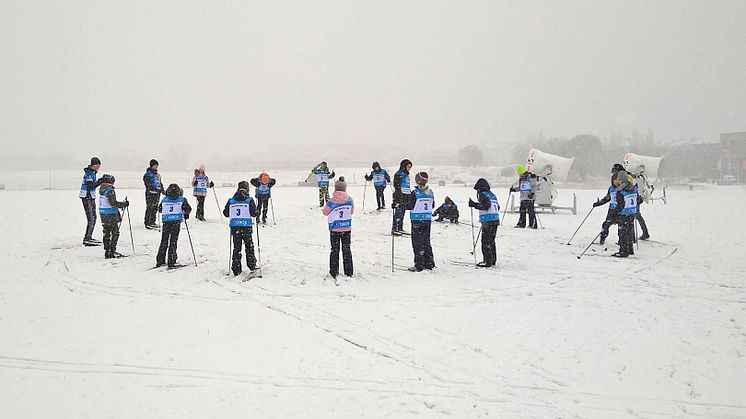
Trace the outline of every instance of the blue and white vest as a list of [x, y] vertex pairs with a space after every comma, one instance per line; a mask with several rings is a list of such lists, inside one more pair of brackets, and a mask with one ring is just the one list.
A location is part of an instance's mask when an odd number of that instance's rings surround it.
[[372, 180], [375, 188], [381, 188], [386, 186], [386, 178], [385, 180], [386, 171], [382, 169], [380, 170], [376, 170], [371, 172]]
[[413, 208], [410, 212], [410, 221], [428, 221], [432, 220], [432, 212], [434, 204], [434, 194], [431, 189], [428, 189], [427, 193], [421, 191], [418, 187], [414, 191], [416, 200]]
[[260, 186], [255, 188], [255, 194], [256, 198], [270, 195], [271, 191], [269, 184], [260, 184]]
[[638, 195], [636, 190], [630, 191], [623, 189], [620, 191], [624, 199], [625, 207], [621, 210], [620, 214], [625, 216], [629, 216], [637, 214], [638, 206], [638, 201], [637, 199]]
[[315, 172], [318, 186], [328, 186], [329, 184], [329, 176], [330, 172], [328, 167], [324, 169], [319, 168]]
[[201, 193], [206, 194], [208, 186], [209, 186], [209, 178], [206, 176], [197, 176], [195, 180], [196, 180], [196, 185], [193, 190], [194, 193]]
[[79, 194], [79, 197], [82, 198], [95, 199], [95, 190], [88, 191], [86, 184], [89, 181], [96, 183], [96, 173], [94, 169], [84, 168], [84, 174]]
[[525, 178], [527, 179], [521, 179], [519, 182], [519, 189], [521, 193], [531, 193], [533, 190], [531, 184], [530, 178]]
[[145, 176], [149, 179], [150, 179], [150, 185], [151, 190], [156, 190], [160, 191], [162, 187], [162, 186], [160, 182], [156, 173], [150, 170], [146, 170]]
[[118, 209], [110, 204], [108, 197], [113, 190], [113, 188], [108, 187], [106, 188], [101, 188], [100, 192], [99, 201], [99, 214], [104, 215], [110, 215], [118, 213]]
[[487, 191], [483, 191], [482, 194], [489, 199], [490, 203], [490, 208], [486, 210], [480, 210], [479, 220], [481, 224], [482, 223], [499, 221], [499, 206], [498, 201], [495, 195], [491, 192]]
[[172, 199], [167, 197], [163, 199], [161, 203], [162, 209], [162, 216], [161, 218], [162, 222], [166, 222], [183, 221], [183, 203], [185, 199], [182, 197], [177, 197], [176, 199]]
[[328, 216], [328, 225], [330, 230], [351, 228], [352, 224], [352, 199], [348, 199], [345, 203], [336, 203], [332, 201], [328, 201], [326, 205], [331, 209], [331, 211]]
[[409, 174], [403, 170], [399, 170], [396, 174], [397, 175], [402, 179], [400, 187], [401, 189], [402, 194], [407, 195], [411, 194], [412, 191], [410, 181]]
[[609, 211], [615, 210], [617, 206], [616, 195], [616, 189], [614, 186], [610, 186], [608, 190], [608, 194], [610, 198], [609, 205]]
[[243, 201], [238, 200], [232, 197], [229, 201], [229, 221], [230, 219], [229, 227], [253, 227], [253, 221], [250, 209], [251, 200], [247, 199]]

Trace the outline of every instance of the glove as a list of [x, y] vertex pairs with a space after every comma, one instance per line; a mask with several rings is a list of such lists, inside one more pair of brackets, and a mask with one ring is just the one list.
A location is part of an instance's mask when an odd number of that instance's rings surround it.
[[511, 192], [516, 192], [517, 190], [513, 187], [512, 187], [508, 190]]
[[184, 219], [187, 220], [189, 219], [190, 214], [188, 213], [184, 213]]
[[601, 205], [600, 201], [597, 200], [592, 206], [595, 207], [597, 207]]
[[123, 208], [127, 208], [130, 204], [129, 201], [125, 200], [123, 203]]
[[532, 192], [533, 193], [529, 193], [528, 198], [529, 200], [533, 200], [535, 196], [536, 195]]
[[477, 203], [475, 202], [470, 198], [468, 204], [468, 206], [473, 208], [477, 206]]
[[209, 187], [212, 188], [214, 187], [214, 183], [211, 181], [210, 180]]

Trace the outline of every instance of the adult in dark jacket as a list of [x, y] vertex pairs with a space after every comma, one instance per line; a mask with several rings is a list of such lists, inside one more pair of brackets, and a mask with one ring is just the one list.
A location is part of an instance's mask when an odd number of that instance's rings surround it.
[[166, 197], [162, 201], [158, 207], [158, 212], [162, 213], [162, 235], [156, 261], [156, 267], [160, 267], [166, 263], [166, 255], [168, 255], [168, 267], [172, 268], [176, 267], [177, 255], [177, 246], [182, 220], [188, 220], [192, 209], [188, 202], [183, 196], [183, 190], [176, 184], [170, 184], [165, 193]]
[[242, 272], [242, 266], [241, 261], [242, 257], [241, 250], [245, 247], [247, 263], [247, 267], [253, 272], [256, 268], [256, 260], [254, 250], [252, 234], [252, 228], [253, 218], [258, 216], [257, 209], [253, 199], [248, 195], [249, 183], [245, 181], [241, 181], [235, 194], [226, 204], [223, 213], [229, 220], [229, 225], [233, 243], [232, 262], [231, 269], [235, 277]]
[[165, 193], [160, 175], [158, 172], [159, 164], [157, 160], [152, 159], [143, 177], [143, 181], [146, 189], [145, 191], [146, 207], [144, 222], [146, 229], [157, 229], [156, 218], [161, 194]]
[[257, 200], [256, 222], [259, 223], [260, 214], [261, 212], [262, 222], [266, 224], [268, 208], [269, 208], [269, 202], [271, 198], [271, 188], [276, 184], [276, 180], [266, 173], [261, 173], [258, 177], [250, 180], [251, 185], [255, 186], [255, 196]]
[[411, 186], [409, 173], [412, 167], [412, 161], [405, 159], [400, 162], [400, 166], [394, 177], [393, 183], [394, 187], [394, 191], [392, 199], [393, 201], [392, 207], [394, 210], [392, 226], [392, 235], [400, 235], [404, 233], [403, 222], [406, 212], [412, 201], [411, 195], [413, 190]]
[[124, 209], [128, 207], [130, 202], [126, 201], [117, 201], [114, 185], [115, 180], [114, 176], [106, 174], [101, 177], [99, 210], [101, 217], [103, 232], [103, 241], [105, 252], [105, 259], [124, 257], [121, 253], [117, 252], [116, 249], [120, 233], [121, 214], [118, 209]]
[[616, 206], [613, 211], [617, 220], [619, 235], [619, 251], [611, 256], [624, 258], [634, 254], [634, 249], [633, 244], [635, 239], [634, 234], [634, 221], [637, 211], [638, 203], [637, 199], [638, 195], [636, 188], [629, 181], [629, 176], [626, 171], [620, 170], [617, 175], [619, 186], [616, 190], [615, 196]]
[[594, 208], [609, 203], [609, 207], [606, 218], [602, 224], [602, 230], [600, 234], [600, 244], [604, 244], [609, 232], [610, 227], [617, 222], [616, 201], [616, 193], [619, 183], [617, 176], [620, 171], [624, 171], [622, 164], [614, 164], [611, 171], [610, 185], [605, 196], [601, 199], [596, 201], [593, 205]]
[[80, 189], [79, 196], [82, 202], [87, 222], [83, 240], [84, 246], [97, 246], [102, 243], [92, 237], [96, 222], [96, 189], [102, 182], [96, 179], [96, 175], [102, 163], [98, 157], [92, 157], [88, 166], [84, 170], [83, 180]]
[[370, 174], [365, 174], [364, 176], [366, 181], [373, 181], [373, 184], [376, 191], [377, 210], [381, 210], [385, 209], [385, 201], [384, 192], [387, 186], [391, 181], [390, 177], [386, 170], [382, 169], [379, 162], [372, 162], [372, 170]]
[[444, 203], [434, 211], [432, 215], [435, 217], [437, 216], [436, 222], [444, 222], [442, 221], [447, 220], [457, 225], [459, 217], [459, 212], [458, 207], [449, 197], [445, 197]]
[[469, 207], [480, 210], [479, 220], [481, 224], [481, 238], [483, 261], [477, 264], [478, 267], [490, 267], [495, 265], [497, 261], [497, 257], [496, 236], [499, 224], [499, 213], [500, 207], [496, 196], [491, 192], [489, 184], [485, 178], [480, 178], [476, 183], [474, 188], [477, 192], [477, 201], [469, 200]]

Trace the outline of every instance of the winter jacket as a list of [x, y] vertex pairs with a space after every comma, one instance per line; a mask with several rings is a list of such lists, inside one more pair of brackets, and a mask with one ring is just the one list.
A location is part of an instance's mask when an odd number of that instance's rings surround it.
[[269, 188], [266, 193], [260, 193], [259, 187], [263, 186], [259, 178], [254, 178], [250, 180], [250, 184], [256, 188], [255, 192], [255, 196], [258, 197], [271, 196], [271, 188], [276, 185], [276, 181], [274, 178], [270, 178], [266, 186]]
[[365, 175], [365, 180], [367, 181], [371, 181], [374, 179], [374, 175], [383, 175], [385, 180], [385, 183], [373, 186], [377, 189], [385, 189], [388, 183], [392, 182], [391, 181], [390, 177], [386, 170], [382, 169], [379, 170], [375, 170], [371, 171], [370, 175]]
[[[233, 198], [238, 201], [249, 201], [249, 207], [250, 217], [254, 218], [258, 215], [256, 206], [255, 202], [243, 189], [239, 189], [234, 195]], [[228, 218], [230, 217], [230, 199], [226, 204], [223, 211], [223, 215]]]
[[[106, 196], [109, 203], [112, 207], [120, 209], [125, 208], [127, 206], [124, 201], [117, 201], [115, 189], [113, 185], [108, 183], [102, 183], [99, 192], [101, 195]], [[121, 221], [121, 215], [118, 210], [117, 212], [108, 216], [115, 218], [116, 222]], [[101, 215], [103, 220], [104, 214]]]
[[[537, 176], [529, 172], [524, 172], [519, 178], [518, 182], [514, 183], [511, 187], [510, 190], [514, 192], [520, 191], [520, 201], [530, 200], [534, 199], [536, 190], [538, 185]], [[528, 184], [529, 188], [522, 191], [521, 184], [526, 181], [530, 182]]]
[[[409, 172], [403, 167], [401, 167], [396, 173], [394, 177], [393, 184], [394, 188], [393, 199], [394, 204], [400, 205], [407, 207], [410, 205], [411, 193], [414, 188], [413, 181], [410, 177]], [[401, 190], [404, 187], [408, 188], [409, 192]]]
[[432, 215], [435, 216], [441, 216], [447, 219], [452, 219], [459, 218], [459, 214], [458, 207], [455, 203], [451, 202], [450, 204], [444, 203], [437, 209], [435, 211]]
[[[191, 184], [193, 188], [195, 188], [193, 191], [193, 196], [206, 196], [208, 192], [204, 191], [198, 191], [196, 187], [197, 187], [197, 177], [196, 173], [193, 177]], [[205, 175], [204, 177], [207, 181], [207, 188], [211, 188], [215, 187], [213, 182], [209, 180], [209, 177]]]
[[[175, 184], [171, 184], [165, 192], [166, 197], [170, 199], [175, 199], [179, 197], [183, 197], [183, 190]], [[182, 204], [182, 212], [184, 215], [184, 219], [189, 219], [189, 214], [191, 213], [192, 209], [187, 200], [185, 198]], [[162, 203], [159, 203], [158, 210], [159, 213], [162, 213]]]
[[324, 183], [316, 181], [318, 186], [329, 186], [329, 181], [335, 177], [335, 172], [331, 170], [328, 166], [323, 169], [319, 166], [315, 166], [311, 171], [311, 173], [306, 180], [307, 181], [316, 176], [320, 174], [328, 174], [328, 180]]
[[144, 184], [148, 193], [156, 194], [159, 195], [165, 193], [161, 179], [160, 174], [155, 170], [149, 167], [146, 171], [143, 177]]
[[[333, 208], [333, 204], [343, 204], [351, 200], [352, 204], [351, 215], [354, 214], [354, 203], [347, 193], [343, 191], [335, 190], [332, 194], [331, 198], [326, 204], [323, 208], [322, 213], [327, 216], [332, 212]], [[346, 227], [344, 228], [332, 228], [331, 231], [334, 232], [342, 232], [351, 231], [351, 227]]]
[[81, 187], [81, 198], [88, 199], [96, 199], [96, 189], [102, 184], [101, 179], [96, 180], [96, 172], [90, 165], [84, 168], [84, 172], [83, 183]]

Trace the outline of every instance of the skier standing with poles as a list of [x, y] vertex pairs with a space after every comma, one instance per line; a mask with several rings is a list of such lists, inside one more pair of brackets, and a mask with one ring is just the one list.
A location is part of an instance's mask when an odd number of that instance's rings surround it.
[[242, 258], [241, 249], [245, 246], [247, 266], [252, 272], [257, 269], [252, 235], [253, 229], [253, 218], [258, 216], [258, 212], [254, 201], [248, 194], [249, 183], [245, 181], [241, 181], [238, 185], [238, 189], [232, 198], [228, 200], [223, 211], [223, 215], [229, 218], [230, 235], [231, 235], [233, 246], [231, 269], [235, 277], [242, 273]]
[[315, 176], [319, 190], [319, 207], [324, 207], [325, 203], [329, 200], [329, 194], [328, 189], [329, 185], [329, 181], [335, 177], [335, 172], [330, 170], [326, 162], [323, 161], [311, 170], [311, 173], [305, 181], [306, 182], [314, 176]]
[[181, 266], [176, 263], [178, 257], [177, 250], [178, 240], [182, 221], [187, 221], [192, 209], [188, 202], [183, 196], [183, 190], [176, 184], [170, 184], [165, 193], [166, 196], [159, 205], [157, 209], [162, 215], [161, 219], [162, 223], [162, 236], [156, 260], [156, 267], [160, 267], [166, 264], [166, 256], [168, 253], [168, 268], [173, 269]]
[[619, 186], [619, 181], [617, 178], [618, 173], [624, 170], [623, 166], [617, 163], [612, 166], [611, 173], [610, 185], [607, 191], [607, 195], [593, 204], [593, 208], [609, 203], [609, 206], [606, 218], [602, 225], [599, 244], [603, 245], [609, 233], [609, 228], [618, 221], [616, 207], [617, 207], [616, 196], [617, 187]]
[[435, 267], [434, 257], [430, 240], [431, 232], [432, 213], [431, 212], [434, 205], [434, 193], [427, 185], [430, 176], [425, 172], [420, 172], [415, 175], [416, 187], [410, 194], [409, 205], [405, 208], [410, 210], [410, 218], [412, 229], [411, 237], [414, 255], [414, 266], [408, 269], [413, 272], [419, 272], [424, 269], [431, 270]]
[[343, 176], [335, 184], [335, 190], [331, 198], [324, 206], [322, 213], [328, 217], [327, 221], [330, 232], [330, 241], [331, 245], [329, 273], [335, 281], [339, 273], [339, 260], [340, 246], [342, 251], [344, 276], [351, 277], [353, 274], [353, 262], [351, 250], [351, 239], [352, 217], [354, 213], [354, 203], [351, 197], [346, 193], [347, 185]]
[[84, 170], [83, 180], [80, 189], [79, 196], [82, 202], [87, 222], [83, 242], [83, 246], [98, 246], [102, 243], [92, 237], [96, 222], [96, 190], [100, 185], [102, 181], [96, 179], [97, 172], [100, 170], [101, 162], [98, 157], [92, 157], [88, 166]]
[[537, 187], [537, 181], [536, 176], [521, 166], [518, 167], [519, 179], [517, 183], [510, 187], [510, 192], [520, 192], [520, 210], [519, 221], [515, 227], [518, 228], [526, 228], [526, 216], [528, 213], [528, 227], [532, 229], [537, 229], [537, 223], [534, 205], [535, 192]]
[[403, 223], [406, 211], [412, 202], [412, 189], [410, 185], [410, 181], [409, 172], [412, 167], [412, 161], [405, 159], [400, 162], [400, 166], [394, 177], [393, 183], [394, 187], [394, 191], [392, 199], [393, 201], [392, 207], [394, 211], [391, 234], [398, 236], [405, 234]]
[[626, 171], [620, 170], [617, 175], [619, 186], [616, 191], [615, 195], [616, 205], [614, 212], [617, 217], [619, 229], [619, 251], [613, 254], [614, 257], [626, 258], [630, 255], [634, 255], [634, 221], [636, 216], [638, 204], [638, 193], [634, 186], [629, 181], [629, 176]]
[[165, 192], [162, 183], [160, 174], [158, 172], [159, 164], [157, 160], [151, 159], [143, 177], [143, 181], [146, 189], [145, 193], [146, 203], [146, 210], [144, 220], [145, 227], [148, 229], [158, 229], [156, 222], [157, 211], [158, 211], [160, 195]]
[[[272, 178], [266, 173], [261, 173], [258, 177], [250, 180], [251, 185], [255, 186], [255, 195], [257, 202], [256, 221], [259, 225], [260, 217], [261, 212], [262, 223], [266, 224], [268, 208], [269, 208], [269, 202], [271, 198], [271, 188], [276, 184], [276, 180]], [[273, 223], [274, 221], [274, 213], [273, 215]]]
[[391, 181], [390, 177], [386, 170], [382, 169], [379, 162], [372, 162], [372, 170], [370, 174], [363, 175], [366, 181], [372, 181], [376, 192], [377, 210], [379, 211], [385, 209], [385, 200], [384, 193], [387, 186]]
[[499, 213], [500, 207], [496, 196], [491, 192], [489, 183], [483, 178], [479, 178], [474, 187], [477, 192], [478, 202], [469, 199], [469, 207], [480, 210], [479, 219], [481, 225], [482, 247], [483, 261], [475, 265], [478, 267], [490, 267], [495, 265], [497, 261], [496, 238], [498, 227], [500, 223], [500, 218]]
[[205, 221], [204, 214], [204, 204], [207, 193], [207, 188], [214, 188], [214, 184], [205, 173], [205, 166], [201, 164], [199, 168], [194, 170], [194, 175], [192, 180], [193, 194], [197, 200], [197, 209], [195, 218], [200, 221]]
[[99, 201], [99, 213], [101, 217], [103, 232], [103, 242], [105, 253], [105, 259], [125, 257], [122, 254], [116, 251], [118, 241], [120, 234], [120, 227], [122, 219], [119, 209], [125, 210], [130, 205], [126, 199], [121, 202], [117, 201], [114, 185], [115, 180], [114, 176], [106, 174], [101, 177], [101, 185], [99, 191], [100, 196]]

